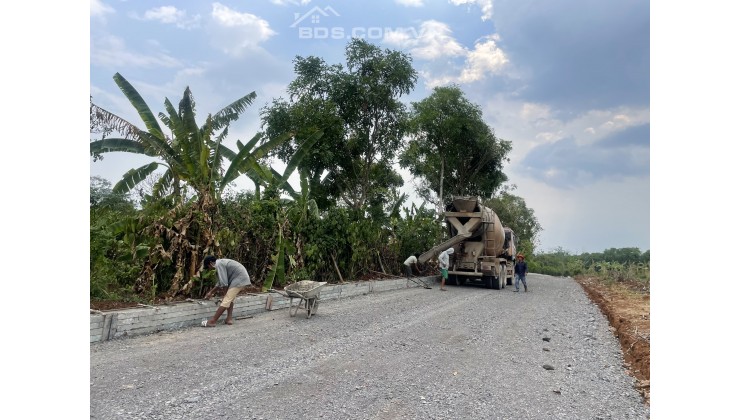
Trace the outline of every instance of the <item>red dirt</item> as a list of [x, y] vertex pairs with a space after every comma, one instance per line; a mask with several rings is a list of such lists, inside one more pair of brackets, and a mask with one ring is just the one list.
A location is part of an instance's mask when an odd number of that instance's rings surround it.
[[609, 321], [615, 335], [619, 340], [622, 348], [624, 359], [624, 365], [630, 375], [637, 379], [636, 389], [643, 395], [646, 405], [650, 403], [650, 295], [643, 285], [636, 282], [621, 282], [608, 284], [591, 277], [579, 276], [575, 279], [583, 288], [592, 301], [598, 305]]

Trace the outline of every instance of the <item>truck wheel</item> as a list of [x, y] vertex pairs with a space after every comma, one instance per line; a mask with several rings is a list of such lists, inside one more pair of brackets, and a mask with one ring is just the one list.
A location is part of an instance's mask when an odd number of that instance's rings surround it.
[[494, 277], [492, 276], [483, 276], [483, 282], [485, 287], [489, 289], [491, 289], [495, 288], [494, 279]]

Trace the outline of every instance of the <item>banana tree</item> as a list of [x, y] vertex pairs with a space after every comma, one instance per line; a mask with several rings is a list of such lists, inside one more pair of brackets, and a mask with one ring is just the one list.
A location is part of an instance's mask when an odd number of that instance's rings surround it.
[[[302, 172], [300, 179], [301, 190], [297, 193], [287, 181], [297, 167], [300, 161], [323, 135], [322, 131], [317, 131], [302, 142], [296, 152], [288, 162], [282, 174], [270, 167], [271, 177], [264, 177], [266, 189], [272, 192], [284, 191], [292, 198], [281, 200], [282, 204], [275, 219], [280, 220], [275, 253], [271, 256], [272, 266], [263, 285], [263, 290], [269, 290], [276, 282], [279, 286], [285, 283], [286, 268], [285, 263], [286, 257], [290, 263], [290, 268], [303, 267], [302, 240], [300, 234], [300, 225], [308, 214], [318, 217], [318, 208], [315, 201], [309, 198], [309, 189], [306, 174]], [[293, 238], [286, 236], [289, 232], [293, 233]]]
[[[157, 115], [170, 134], [165, 132], [154, 114], [138, 92], [124, 77], [117, 73], [112, 78], [137, 112], [144, 124], [145, 130], [91, 102], [91, 127], [102, 127], [102, 133], [118, 133], [121, 137], [104, 137], [90, 142], [90, 153], [95, 158], [110, 152], [129, 152], [153, 157], [156, 161], [128, 171], [112, 190], [127, 193], [162, 166], [166, 170], [153, 187], [152, 196], [163, 195], [170, 190], [177, 204], [167, 216], [150, 226], [149, 231], [163, 244], [151, 248], [135, 288], [138, 292], [146, 292], [151, 286], [152, 278], [161, 266], [173, 265], [175, 270], [168, 292], [169, 298], [180, 292], [188, 292], [192, 282], [187, 282], [183, 287], [183, 281], [194, 276], [204, 253], [213, 252], [218, 247], [213, 230], [213, 218], [219, 193], [241, 174], [249, 173], [250, 179], [269, 176], [269, 171], [257, 162], [270, 150], [290, 137], [266, 139], [259, 133], [245, 144], [238, 143], [238, 151], [234, 152], [222, 144], [228, 133], [229, 125], [239, 117], [256, 98], [256, 94], [252, 92], [238, 99], [214, 114], [208, 114], [203, 125], [198, 126], [195, 119], [195, 102], [190, 89], [186, 88], [177, 108], [166, 97], [164, 104], [166, 113], [161, 112]], [[182, 187], [191, 188], [194, 192], [194, 203], [182, 203]], [[223, 170], [224, 160], [230, 160], [227, 170]]]
[[[137, 112], [146, 126], [146, 130], [141, 129], [132, 123], [92, 103], [91, 116], [99, 125], [121, 134], [121, 137], [107, 138], [91, 141], [90, 152], [94, 159], [107, 152], [125, 152], [148, 155], [160, 160], [129, 170], [113, 188], [114, 192], [124, 193], [129, 191], [160, 167], [164, 167], [165, 171], [154, 189], [154, 193], [166, 191], [169, 186], [174, 195], [180, 197], [182, 184], [192, 188], [198, 196], [209, 195], [213, 198], [229, 183], [242, 173], [251, 170], [257, 175], [265, 173], [257, 161], [271, 149], [290, 138], [286, 136], [268, 141], [259, 133], [236, 153], [222, 144], [228, 133], [229, 125], [239, 117], [256, 98], [256, 94], [252, 92], [240, 98], [216, 113], [207, 115], [205, 123], [199, 127], [195, 120], [195, 103], [191, 90], [187, 87], [177, 109], [166, 97], [164, 102], [166, 113], [159, 112], [158, 117], [170, 131], [170, 135], [165, 134], [151, 110], [133, 86], [117, 72], [113, 79]], [[224, 158], [231, 161], [226, 173], [221, 170]]]

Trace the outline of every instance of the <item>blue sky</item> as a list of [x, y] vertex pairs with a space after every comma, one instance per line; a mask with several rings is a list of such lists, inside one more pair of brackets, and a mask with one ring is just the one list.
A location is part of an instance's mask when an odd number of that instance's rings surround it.
[[[650, 248], [650, 9], [647, 1], [527, 0], [441, 0], [317, 1], [313, 0], [197, 1], [145, 1], [93, 0], [90, 4], [90, 92], [96, 104], [139, 123], [131, 107], [111, 78], [117, 71], [130, 81], [156, 113], [162, 110], [165, 96], [175, 103], [189, 85], [196, 100], [201, 118], [254, 90], [258, 100], [230, 131], [230, 143], [250, 138], [259, 128], [259, 109], [277, 97], [285, 96], [285, 87], [294, 78], [292, 61], [295, 56], [319, 55], [329, 63], [343, 63], [347, 36], [360, 35], [382, 47], [409, 52], [420, 77], [413, 93], [401, 99], [408, 103], [428, 97], [431, 87], [457, 82], [470, 100], [480, 105], [485, 119], [498, 137], [511, 141], [514, 147], [504, 171], [543, 226], [539, 250], [548, 251], [560, 246], [574, 253], [599, 252], [612, 247], [637, 247], [644, 251]], [[102, 162], [90, 162], [90, 173], [115, 182], [129, 169], [149, 161], [123, 153], [107, 155]], [[409, 192], [415, 183], [408, 173], [403, 173]], [[252, 188], [247, 179], [238, 181], [237, 188]]]
[[[436, 43], [379, 44], [412, 52], [416, 46], [415, 65], [426, 74], [409, 101], [427, 96], [425, 81], [460, 76], [469, 57], [469, 78], [485, 72], [484, 79], [461, 84], [470, 99], [480, 104], [497, 135], [513, 142], [512, 162], [504, 169], [544, 226], [542, 248], [563, 246], [577, 252], [624, 246], [651, 247], [651, 339], [652, 365], [651, 414], [656, 418], [723, 418], [733, 410], [734, 388], [725, 386], [687, 386], [683, 384], [724, 384], [736, 351], [731, 330], [739, 290], [730, 270], [738, 235], [735, 179], [740, 62], [734, 57], [740, 28], [732, 2], [616, 1], [494, 1], [488, 19], [479, 3], [455, 5], [443, 0], [420, 8], [393, 2], [352, 2], [365, 7], [358, 11], [347, 2], [276, 3], [247, 1], [221, 4], [231, 10], [260, 17], [274, 33], [263, 40], [253, 27], [225, 26], [213, 15], [214, 3], [177, 1], [177, 10], [187, 11], [187, 20], [167, 22], [146, 11], [176, 3], [120, 1], [101, 2], [7, 2], [3, 15], [5, 64], [0, 79], [5, 114], [4, 211], [3, 250], [13, 295], [20, 296], [41, 273], [41, 284], [52, 286], [29, 311], [28, 299], [9, 299], [6, 313], [23, 314], [23, 322], [8, 322], [7, 336], [23, 341], [23, 346], [9, 346], [9, 373], [18, 390], [32, 387], [44, 393], [46, 404], [34, 409], [54, 415], [56, 406], [83, 416], [89, 411], [88, 315], [81, 309], [90, 303], [87, 276], [89, 253], [89, 175], [104, 174], [114, 180], [139, 162], [111, 156], [94, 165], [89, 159], [89, 94], [100, 104], [126, 115], [132, 110], [111, 80], [117, 70], [134, 83], [157, 112], [166, 96], [175, 101], [190, 84], [202, 112], [215, 111], [246, 92], [258, 91], [258, 106], [281, 94], [292, 77], [291, 58], [295, 55], [320, 55], [330, 62], [342, 62], [342, 41], [297, 39], [292, 17], [315, 6], [333, 6], [340, 16], [374, 26], [419, 27], [426, 21], [442, 22], [450, 31]], [[509, 61], [500, 69], [495, 60], [476, 62], [475, 47], [497, 33], [494, 43]], [[5, 402], [11, 412], [38, 403], [30, 393], [12, 390]], [[49, 326], [49, 313], [64, 320], [60, 327], [44, 329], [44, 334], [29, 334], [29, 326]], [[243, 139], [257, 128], [256, 113], [237, 130]], [[705, 351], [709, 342], [713, 355], [697, 363], [684, 363]], [[712, 272], [729, 263], [729, 280]], [[49, 342], [75, 344], [48, 352]], [[422, 59], [424, 52], [456, 55]], [[711, 270], [702, 269], [705, 255], [712, 258]], [[47, 374], [41, 382], [26, 367]], [[650, 5], [650, 38], [645, 28]], [[255, 22], [247, 16], [231, 22]]]

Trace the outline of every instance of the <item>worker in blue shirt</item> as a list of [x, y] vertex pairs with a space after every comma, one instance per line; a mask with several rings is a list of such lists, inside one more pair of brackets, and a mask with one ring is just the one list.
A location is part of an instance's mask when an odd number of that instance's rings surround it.
[[519, 285], [520, 279], [523, 284], [524, 291], [527, 292], [526, 276], [528, 273], [527, 263], [524, 261], [524, 257], [521, 253], [517, 255], [517, 261], [514, 267], [514, 272], [516, 280], [515, 283], [515, 288], [514, 292], [519, 292]]

